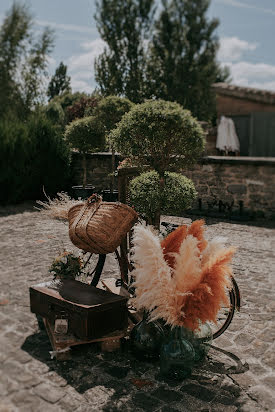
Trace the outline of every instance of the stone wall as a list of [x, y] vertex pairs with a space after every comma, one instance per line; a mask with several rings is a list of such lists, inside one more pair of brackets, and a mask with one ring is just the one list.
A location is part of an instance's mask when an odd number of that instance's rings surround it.
[[245, 214], [246, 213], [262, 215], [268, 218], [272, 217], [275, 218], [275, 158], [258, 158], [240, 157], [211, 156], [203, 158], [196, 166], [182, 173], [192, 179], [198, 193], [198, 198], [195, 205], [193, 205], [194, 209], [199, 209], [203, 211], [215, 210], [222, 212]]
[[[87, 154], [87, 182], [95, 186], [95, 190], [99, 191], [110, 188], [112, 179], [111, 175], [112, 171], [112, 166], [111, 153], [104, 152], [102, 153]], [[82, 168], [82, 159], [81, 155], [77, 152], [72, 152], [72, 161], [71, 165], [72, 171], [72, 185], [78, 185], [82, 184], [83, 169]], [[120, 157], [117, 153], [115, 156], [115, 163], [117, 168], [120, 158]], [[115, 179], [115, 189], [117, 186], [117, 179]]]
[[[202, 212], [215, 211], [229, 213], [248, 213], [261, 214], [268, 218], [272, 217], [275, 218], [275, 158], [225, 157], [227, 156], [209, 156], [203, 158], [198, 164], [183, 172], [186, 176], [192, 179], [198, 193], [198, 198], [193, 206], [194, 210], [198, 209]], [[87, 182], [95, 186], [97, 191], [110, 188], [111, 180], [111, 153], [92, 154], [87, 156]], [[81, 184], [82, 173], [81, 164], [81, 158], [79, 153], [73, 153], [72, 166], [73, 184]], [[116, 165], [118, 165], [120, 158], [118, 154], [116, 156]], [[114, 183], [117, 185], [117, 178]]]

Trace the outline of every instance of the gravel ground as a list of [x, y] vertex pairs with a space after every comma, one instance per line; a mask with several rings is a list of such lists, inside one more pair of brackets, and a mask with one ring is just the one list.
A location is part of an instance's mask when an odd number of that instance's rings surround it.
[[[23, 204], [15, 207], [0, 208], [1, 246], [0, 250], [1, 272], [0, 305], [0, 411], [79, 411], [221, 411], [232, 412], [275, 411], [274, 389], [275, 385], [275, 324], [274, 315], [275, 307], [274, 274], [275, 260], [275, 229], [270, 225], [237, 224], [208, 219], [206, 235], [209, 239], [217, 235], [226, 237], [228, 244], [237, 246], [238, 250], [234, 259], [234, 272], [242, 293], [242, 311], [236, 315], [228, 331], [215, 341], [206, 361], [193, 371], [191, 378], [181, 382], [166, 381], [159, 377], [159, 365], [138, 361], [126, 350], [115, 353], [102, 353], [93, 345], [74, 347], [72, 360], [61, 362], [51, 359], [49, 352], [51, 348], [46, 332], [39, 330], [35, 316], [30, 312], [28, 287], [49, 279], [48, 268], [53, 258], [64, 248], [72, 248], [66, 224], [46, 218], [29, 204]], [[113, 255], [108, 256], [103, 276], [108, 277], [118, 272], [117, 263]], [[190, 218], [164, 218], [177, 223], [191, 223]]]

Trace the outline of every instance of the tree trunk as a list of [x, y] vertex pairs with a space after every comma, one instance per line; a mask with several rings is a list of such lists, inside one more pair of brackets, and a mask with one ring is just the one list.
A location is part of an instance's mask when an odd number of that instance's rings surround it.
[[[161, 210], [161, 205], [159, 205], [159, 207], [155, 213], [153, 220], [153, 224], [155, 228], [159, 231], [160, 230], [160, 226]], [[162, 199], [162, 193], [164, 189], [165, 184], [164, 177], [165, 176], [160, 176], [159, 187], [160, 185], [160, 199]]]
[[115, 175], [114, 177], [115, 169], [115, 151], [113, 146], [113, 144], [111, 148], [112, 154], [112, 171], [111, 184], [110, 191], [112, 194], [114, 189]]
[[85, 188], [87, 180], [87, 170], [86, 155], [85, 153], [81, 154], [83, 155], [82, 159], [83, 175], [83, 183], [82, 181], [83, 188]]

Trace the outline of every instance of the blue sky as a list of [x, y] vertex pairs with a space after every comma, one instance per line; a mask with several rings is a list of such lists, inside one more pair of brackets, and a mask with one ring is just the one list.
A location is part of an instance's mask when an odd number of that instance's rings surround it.
[[[209, 17], [217, 17], [220, 21], [220, 25], [217, 31], [220, 39], [220, 50], [218, 54], [219, 61], [223, 64], [227, 64], [230, 68], [234, 84], [271, 90], [275, 90], [275, 0], [212, 0], [209, 10]], [[39, 31], [47, 25], [52, 27], [55, 31], [55, 48], [49, 59], [49, 66], [50, 74], [54, 73], [56, 67], [62, 61], [67, 64], [73, 90], [92, 92], [95, 86], [93, 67], [94, 58], [103, 50], [104, 45], [98, 34], [93, 16], [95, 9], [95, 0], [27, 0], [23, 3], [28, 5], [34, 17], [35, 23], [35, 30]], [[0, 0], [0, 21], [2, 21], [5, 14], [12, 4], [12, 0]]]

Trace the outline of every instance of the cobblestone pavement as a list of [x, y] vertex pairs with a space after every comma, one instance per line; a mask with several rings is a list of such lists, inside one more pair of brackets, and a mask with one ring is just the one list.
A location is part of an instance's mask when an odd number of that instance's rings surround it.
[[[227, 237], [228, 243], [238, 247], [234, 263], [234, 272], [242, 293], [242, 311], [236, 315], [228, 331], [215, 341], [207, 360], [194, 370], [190, 379], [180, 382], [171, 382], [160, 379], [158, 364], [139, 362], [126, 350], [116, 353], [101, 353], [94, 345], [74, 347], [72, 361], [58, 362], [50, 357], [50, 344], [45, 331], [40, 331], [35, 317], [29, 310], [29, 286], [50, 278], [47, 272], [50, 262], [57, 254], [59, 249], [70, 246], [66, 224], [45, 218], [31, 206], [21, 206], [0, 209], [1, 246], [0, 250], [1, 272], [0, 305], [0, 411], [56, 411], [167, 411], [221, 411], [232, 412], [275, 411], [274, 389], [275, 385], [275, 351], [274, 342], [275, 334], [274, 313], [275, 309], [274, 288], [275, 272], [275, 230], [270, 227], [263, 227], [208, 220], [207, 237], [211, 238], [217, 235]], [[117, 263], [110, 254], [104, 276], [112, 276]], [[177, 222], [183, 221], [190, 224], [190, 219], [175, 218]]]

